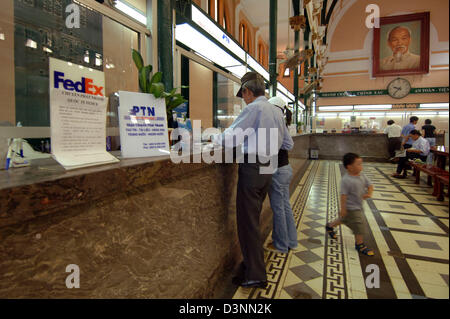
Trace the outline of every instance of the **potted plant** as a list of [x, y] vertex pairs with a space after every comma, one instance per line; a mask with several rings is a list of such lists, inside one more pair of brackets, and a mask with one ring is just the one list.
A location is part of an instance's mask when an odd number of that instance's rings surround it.
[[[162, 72], [152, 73], [153, 69], [152, 65], [145, 66], [141, 54], [137, 51], [132, 48], [132, 57], [135, 64], [138, 70], [139, 84], [140, 89], [142, 93], [153, 94], [157, 98], [165, 98], [167, 117], [169, 128], [173, 118], [172, 113], [175, 108], [186, 102], [187, 102], [181, 94], [177, 92], [178, 88], [173, 88], [170, 92], [166, 92], [164, 85], [161, 81], [163, 76]], [[187, 86], [183, 86], [180, 88], [188, 88]]]

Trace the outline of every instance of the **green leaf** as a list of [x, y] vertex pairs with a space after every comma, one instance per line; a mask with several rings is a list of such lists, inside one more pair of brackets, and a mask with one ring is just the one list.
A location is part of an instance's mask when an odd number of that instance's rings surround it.
[[188, 101], [183, 98], [177, 98], [172, 100], [171, 100], [168, 105], [171, 108], [175, 108], [180, 105]]
[[139, 84], [142, 92], [145, 93], [149, 93], [147, 92], [148, 88], [147, 85], [146, 68], [141, 68], [139, 72]]
[[156, 99], [157, 98], [161, 98], [164, 92], [164, 84], [160, 82], [156, 83], [154, 83], [151, 85], [151, 89], [150, 93], [154, 95]]
[[150, 82], [150, 84], [158, 83], [161, 82], [162, 78], [162, 72], [158, 72], [154, 74]]
[[135, 64], [139, 71], [140, 70], [143, 68], [144, 64], [141, 54], [137, 51], [133, 49], [132, 50], [132, 57]]

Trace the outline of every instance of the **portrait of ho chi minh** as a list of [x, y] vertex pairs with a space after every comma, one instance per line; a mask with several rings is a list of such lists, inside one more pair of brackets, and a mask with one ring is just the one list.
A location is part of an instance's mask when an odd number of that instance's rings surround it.
[[387, 43], [389, 47], [392, 51], [392, 55], [387, 57], [381, 60], [380, 67], [382, 71], [394, 70], [417, 69], [420, 67], [420, 55], [413, 54], [409, 50], [412, 38], [411, 32], [409, 28], [405, 26], [396, 26], [388, 33], [387, 38]]

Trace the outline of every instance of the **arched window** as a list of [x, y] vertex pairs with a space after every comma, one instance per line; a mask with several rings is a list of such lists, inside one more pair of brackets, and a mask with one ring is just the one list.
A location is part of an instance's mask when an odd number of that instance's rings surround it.
[[248, 25], [243, 21], [241, 21], [239, 29], [239, 39], [240, 43], [245, 50], [251, 54], [253, 53], [251, 49], [252, 45], [252, 42], [250, 37]]
[[258, 44], [258, 62], [262, 65], [264, 65], [265, 57], [265, 49], [264, 44], [260, 41]]

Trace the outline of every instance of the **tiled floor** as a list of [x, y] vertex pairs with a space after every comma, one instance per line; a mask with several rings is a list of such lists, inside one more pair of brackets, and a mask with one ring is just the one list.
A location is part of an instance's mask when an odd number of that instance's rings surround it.
[[[325, 233], [324, 226], [326, 222], [335, 219], [338, 214], [340, 180], [344, 170], [340, 162], [333, 161], [313, 161], [291, 197], [291, 201], [298, 227], [299, 250], [285, 254], [270, 252], [265, 253], [269, 286], [265, 289], [247, 289], [239, 288], [233, 298], [320, 299], [330, 299], [343, 298], [347, 299], [398, 298], [402, 299], [427, 298], [449, 298], [449, 215], [448, 198], [443, 202], [438, 202], [432, 195], [432, 189], [423, 180], [420, 185], [415, 185], [412, 176], [405, 180], [394, 179], [390, 177], [396, 166], [390, 164], [364, 163], [364, 172], [373, 182], [375, 189], [373, 198], [366, 201], [364, 206], [368, 229], [365, 241], [368, 246], [374, 249], [376, 256], [370, 257], [360, 255], [354, 248], [354, 236], [346, 226], [337, 227], [338, 240], [332, 240]], [[379, 279], [379, 285], [371, 286], [370, 283], [376, 284], [377, 274]], [[272, 239], [270, 234], [265, 244]]]

